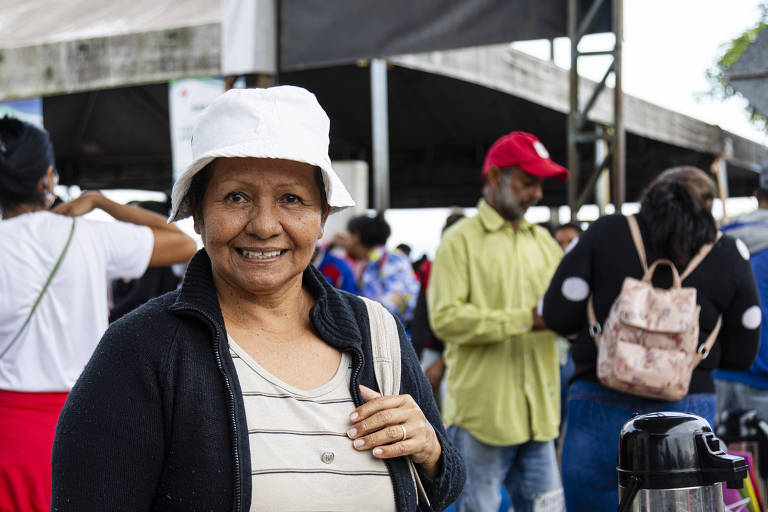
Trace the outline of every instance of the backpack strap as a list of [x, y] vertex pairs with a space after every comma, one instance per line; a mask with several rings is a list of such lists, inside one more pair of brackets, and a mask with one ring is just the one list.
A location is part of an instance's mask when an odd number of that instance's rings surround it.
[[648, 272], [648, 267], [644, 245], [637, 221], [635, 215], [630, 215], [625, 217], [629, 226], [630, 232], [642, 266], [644, 274]]
[[386, 309], [377, 302], [361, 297], [367, 308], [370, 326], [374, 369], [379, 390], [384, 395], [398, 395], [400, 390], [401, 364], [399, 336], [394, 318]]
[[[642, 266], [644, 277], [648, 272], [649, 268], [648, 266], [643, 242], [637, 221], [634, 215], [624, 216], [629, 226], [631, 236], [637, 252], [640, 261]], [[588, 332], [599, 349], [599, 339], [603, 329], [597, 320], [593, 303], [593, 295], [590, 295], [587, 304], [587, 314], [589, 326]]]
[[593, 300], [593, 296], [594, 295], [590, 294], [587, 304], [587, 314], [589, 326], [588, 332], [593, 339], [595, 343], [599, 349], [599, 339], [602, 332], [601, 325], [598, 323], [594, 309]]
[[694, 368], [704, 359], [708, 356], [710, 351], [716, 340], [722, 325], [722, 314], [719, 314], [717, 322], [710, 334], [702, 345], [700, 345], [697, 351], [698, 352], [693, 364]]
[[[396, 395], [400, 393], [401, 371], [401, 360], [399, 335], [394, 317], [379, 303], [360, 296], [366, 306], [369, 320], [372, 352], [374, 368], [377, 384], [382, 395]], [[406, 457], [407, 464], [413, 481], [417, 491], [417, 500], [420, 495], [431, 509], [430, 503], [414, 463], [410, 457]]]
[[695, 269], [703, 260], [708, 254], [720, 238], [721, 238], [722, 234], [718, 230], [715, 241], [704, 245], [700, 248], [699, 252], [692, 258], [683, 272], [680, 276], [680, 279], [683, 280], [691, 274]]
[[31, 319], [45, 293], [58, 270], [61, 263], [69, 248], [73, 235], [75, 227], [75, 218], [73, 218], [68, 237], [64, 246], [47, 279], [38, 295], [22, 325], [8, 345], [0, 353], [0, 359], [6, 354], [19, 338]]

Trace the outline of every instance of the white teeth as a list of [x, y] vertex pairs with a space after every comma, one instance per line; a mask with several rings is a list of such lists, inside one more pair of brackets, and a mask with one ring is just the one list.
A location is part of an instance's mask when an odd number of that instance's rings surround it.
[[253, 259], [267, 259], [276, 257], [280, 255], [281, 250], [265, 251], [251, 251], [242, 249], [242, 253], [246, 258]]

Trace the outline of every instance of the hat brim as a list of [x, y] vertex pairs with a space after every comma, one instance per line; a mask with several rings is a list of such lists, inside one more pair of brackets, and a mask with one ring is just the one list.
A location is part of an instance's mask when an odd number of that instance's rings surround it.
[[527, 164], [519, 164], [518, 166], [526, 173], [539, 178], [546, 179], [554, 179], [557, 181], [564, 182], [568, 180], [569, 172], [566, 168], [550, 160], [545, 160]]
[[296, 158], [296, 152], [292, 145], [296, 142], [291, 140], [279, 141], [273, 141], [267, 149], [262, 141], [255, 141], [251, 140], [204, 154], [197, 158], [182, 174], [174, 184], [171, 195], [172, 207], [168, 222], [174, 222], [190, 216], [192, 212], [187, 195], [194, 176], [216, 158], [248, 157], [263, 158], [272, 158], [297, 161], [316, 166], [321, 169], [328, 204], [331, 214], [356, 205], [354, 201], [341, 180], [333, 169], [329, 158], [321, 158], [316, 161], [309, 161], [309, 159]]

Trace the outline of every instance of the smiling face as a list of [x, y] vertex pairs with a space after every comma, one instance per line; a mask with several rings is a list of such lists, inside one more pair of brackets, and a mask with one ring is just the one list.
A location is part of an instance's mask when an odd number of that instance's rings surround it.
[[195, 229], [200, 235], [211, 260], [214, 280], [219, 296], [224, 298], [279, 294], [295, 286], [301, 288], [302, 273], [310, 262], [318, 239], [322, 236], [327, 210], [323, 205], [318, 183], [315, 178], [315, 168], [309, 164], [286, 160], [262, 158], [220, 158], [215, 161], [211, 178], [206, 188], [199, 214], [194, 217]]

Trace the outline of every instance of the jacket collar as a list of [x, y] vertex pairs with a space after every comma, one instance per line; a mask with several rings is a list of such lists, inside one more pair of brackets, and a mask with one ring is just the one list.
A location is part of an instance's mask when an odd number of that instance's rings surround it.
[[[355, 348], [359, 350], [363, 339], [360, 328], [368, 325], [359, 321], [354, 309], [365, 308], [360, 299], [335, 289], [311, 263], [303, 272], [303, 285], [315, 299], [316, 303], [310, 310], [310, 320], [318, 335], [328, 343], [341, 350]], [[169, 308], [173, 311], [197, 311], [214, 322], [215, 326], [224, 332], [225, 328], [213, 280], [210, 259], [205, 249], [201, 249], [194, 256], [188, 265], [182, 285], [176, 300]], [[353, 302], [359, 302], [358, 307], [353, 309]]]
[[[499, 231], [506, 226], [512, 227], [500, 214], [483, 199], [481, 198], [478, 203], [478, 216], [482, 224], [486, 231], [491, 232]], [[532, 230], [533, 225], [523, 217], [519, 219], [517, 226], [517, 230]]]

